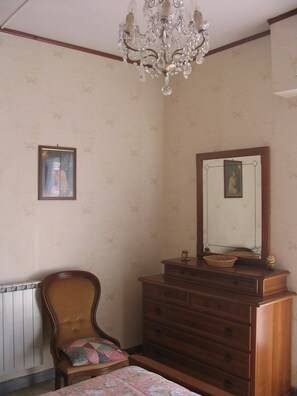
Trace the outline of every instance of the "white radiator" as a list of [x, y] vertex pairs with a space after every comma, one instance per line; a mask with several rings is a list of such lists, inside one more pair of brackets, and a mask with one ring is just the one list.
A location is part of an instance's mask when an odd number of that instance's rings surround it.
[[32, 281], [13, 284], [0, 285], [0, 375], [41, 365], [43, 360], [42, 337], [42, 314], [40, 296], [40, 281]]

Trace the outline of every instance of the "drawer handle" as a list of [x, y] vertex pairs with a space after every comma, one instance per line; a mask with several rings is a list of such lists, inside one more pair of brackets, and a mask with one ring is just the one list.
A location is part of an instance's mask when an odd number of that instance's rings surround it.
[[224, 357], [225, 361], [227, 362], [231, 362], [233, 359], [232, 355], [228, 352], [225, 352]]
[[171, 295], [170, 291], [164, 291], [163, 294], [165, 297], [170, 297], [170, 293]]
[[225, 328], [225, 335], [229, 337], [231, 337], [233, 335], [233, 331], [232, 328], [227, 328], [229, 327]]
[[231, 389], [232, 387], [232, 382], [229, 380], [225, 379], [224, 382], [224, 387], [228, 389]]
[[220, 303], [218, 304], [217, 305], [217, 309], [221, 310], [223, 307]]
[[159, 337], [160, 335], [161, 337], [162, 333], [160, 329], [155, 329], [154, 332], [155, 330], [155, 335]]
[[162, 313], [162, 309], [160, 307], [156, 307], [155, 309], [155, 313], [158, 315], [161, 315]]
[[180, 270], [180, 275], [184, 275], [186, 273], [185, 270]]
[[233, 280], [233, 285], [236, 285], [240, 283], [238, 282], [240, 281], [236, 280], [234, 282]]

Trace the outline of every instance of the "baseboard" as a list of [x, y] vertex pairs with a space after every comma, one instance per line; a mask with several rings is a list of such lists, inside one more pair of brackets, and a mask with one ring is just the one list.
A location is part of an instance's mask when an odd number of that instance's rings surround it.
[[2, 396], [14, 391], [34, 385], [40, 383], [47, 381], [54, 378], [54, 369], [49, 369], [37, 373], [21, 377], [16, 378], [2, 382], [0, 384], [0, 395]]
[[[4, 396], [8, 393], [24, 388], [40, 383], [47, 381], [54, 378], [54, 369], [48, 369], [48, 370], [25, 376], [16, 378], [6, 381], [0, 383], [0, 396]], [[127, 353], [131, 355], [136, 354], [142, 354], [142, 345], [137, 345], [132, 347], [124, 349]]]
[[142, 344], [138, 345], [128, 348], [126, 348], [123, 350], [129, 354], [129, 355], [138, 354], [142, 354], [143, 349]]

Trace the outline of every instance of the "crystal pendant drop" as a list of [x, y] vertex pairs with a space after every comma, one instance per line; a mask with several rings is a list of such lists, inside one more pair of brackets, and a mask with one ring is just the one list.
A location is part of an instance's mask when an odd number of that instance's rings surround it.
[[139, 75], [139, 79], [141, 82], [145, 82], [146, 81], [145, 70], [145, 69], [143, 65], [144, 64], [140, 64], [138, 67]]
[[201, 65], [204, 61], [204, 54], [203, 52], [199, 52], [196, 58], [196, 64]]
[[191, 74], [192, 70], [191, 64], [188, 62], [184, 64], [183, 69], [183, 75], [185, 79], [188, 79], [189, 75]]
[[162, 89], [162, 92], [164, 96], [169, 96], [172, 92], [172, 88], [168, 85], [165, 84]]
[[156, 65], [159, 70], [163, 70], [165, 66], [165, 61], [163, 55], [164, 54], [161, 54], [157, 61]]
[[145, 74], [144, 70], [141, 70], [139, 73], [139, 79], [141, 82], [145, 82], [146, 80]]
[[162, 89], [162, 92], [164, 96], [168, 96], [172, 93], [172, 89], [169, 84], [169, 78], [168, 73], [165, 77], [165, 84]]

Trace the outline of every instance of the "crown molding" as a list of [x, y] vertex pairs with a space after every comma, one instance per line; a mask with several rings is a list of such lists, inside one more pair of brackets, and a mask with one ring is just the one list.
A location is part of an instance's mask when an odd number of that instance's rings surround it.
[[271, 18], [267, 20], [268, 24], [271, 25], [275, 23], [288, 18], [293, 16], [297, 14], [297, 8], [295, 9], [290, 11], [282, 14], [278, 16]]
[[75, 45], [60, 41], [51, 39], [44, 37], [31, 34], [16, 30], [5, 28], [1, 28], [0, 32], [21, 37], [27, 39], [29, 39], [50, 44], [79, 51], [92, 54], [94, 55], [112, 59], [117, 60], [121, 60], [122, 62], [122, 57], [111, 54], [96, 50], [76, 45]]

